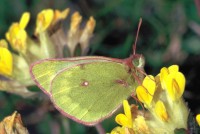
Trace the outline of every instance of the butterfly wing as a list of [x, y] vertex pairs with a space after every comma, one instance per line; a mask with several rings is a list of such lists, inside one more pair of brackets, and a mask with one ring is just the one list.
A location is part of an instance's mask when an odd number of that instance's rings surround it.
[[52, 95], [52, 99], [55, 106], [61, 113], [65, 115], [74, 120], [86, 125], [93, 125], [101, 121], [113, 113], [121, 104], [123, 100], [128, 98], [134, 90], [137, 85], [134, 78], [131, 74], [127, 65], [119, 62], [107, 61], [109, 60], [101, 61], [102, 60], [93, 62], [95, 61], [89, 63], [77, 64], [72, 67], [64, 69], [57, 74], [53, 79], [51, 83], [51, 87], [50, 91]]
[[30, 72], [32, 76], [33, 79], [38, 86], [47, 94], [51, 96], [50, 91], [50, 84], [52, 80], [56, 75], [58, 73], [63, 69], [69, 68], [78, 64], [84, 63], [88, 63], [96, 61], [96, 60], [101, 61], [106, 61], [110, 60], [109, 58], [93, 56], [87, 56], [87, 58], [85, 57], [68, 58], [66, 59], [47, 59], [39, 61], [31, 65]]

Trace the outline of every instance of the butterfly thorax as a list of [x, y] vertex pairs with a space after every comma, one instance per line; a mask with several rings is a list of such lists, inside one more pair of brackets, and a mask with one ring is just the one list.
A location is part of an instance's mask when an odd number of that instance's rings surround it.
[[136, 55], [131, 55], [129, 58], [125, 59], [125, 64], [129, 66], [131, 68], [138, 68], [143, 70], [145, 63], [145, 61], [143, 55], [139, 54], [134, 54]]
[[125, 59], [125, 64], [128, 65], [129, 69], [129, 73], [130, 71], [135, 78], [136, 79], [139, 81], [141, 81], [143, 78], [144, 77], [142, 72], [144, 72], [144, 67], [145, 61], [143, 55], [139, 54], [134, 54], [136, 55], [131, 55], [129, 58]]

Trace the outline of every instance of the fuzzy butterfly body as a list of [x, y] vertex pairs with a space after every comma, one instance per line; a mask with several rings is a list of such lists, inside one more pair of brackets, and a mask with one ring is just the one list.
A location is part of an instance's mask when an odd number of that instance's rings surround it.
[[60, 59], [48, 59], [36, 62], [32, 65], [30, 70], [32, 77], [35, 82], [50, 98], [56, 108], [64, 115], [80, 123], [87, 125], [94, 125], [100, 122], [111, 115], [120, 107], [123, 100], [126, 99], [135, 93], [135, 89], [142, 78], [142, 74], [140, 73], [139, 69], [143, 69], [144, 64], [144, 60], [142, 56], [134, 53], [129, 58], [125, 59], [117, 59], [104, 57], [94, 56], [76, 57], [72, 58]]

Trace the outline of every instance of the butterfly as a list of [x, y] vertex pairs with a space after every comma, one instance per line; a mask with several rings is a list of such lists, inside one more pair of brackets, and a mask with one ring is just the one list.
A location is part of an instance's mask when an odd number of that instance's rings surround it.
[[123, 59], [110, 58], [106, 57], [98, 56], [89, 56], [68, 58], [58, 59], [47, 59], [36, 62], [31, 65], [30, 71], [32, 78], [40, 89], [49, 96], [56, 109], [65, 116], [79, 123], [90, 126], [95, 125], [112, 115], [121, 105], [123, 100], [126, 99], [136, 92], [135, 91], [138, 84], [138, 81], [142, 79], [142, 73], [138, 70], [143, 69], [144, 63], [144, 59], [142, 55], [135, 53], [136, 48], [136, 44], [138, 36], [138, 32], [141, 25], [142, 20], [140, 20], [137, 33], [135, 43], [133, 47], [133, 54], [129, 58]]

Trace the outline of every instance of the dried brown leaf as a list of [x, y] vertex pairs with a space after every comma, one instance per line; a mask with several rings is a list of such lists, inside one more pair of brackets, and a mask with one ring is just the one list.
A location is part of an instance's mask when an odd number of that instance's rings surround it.
[[0, 122], [0, 134], [29, 134], [28, 130], [24, 127], [22, 122], [20, 114], [15, 111], [11, 116], [8, 116], [3, 119], [4, 120]]

